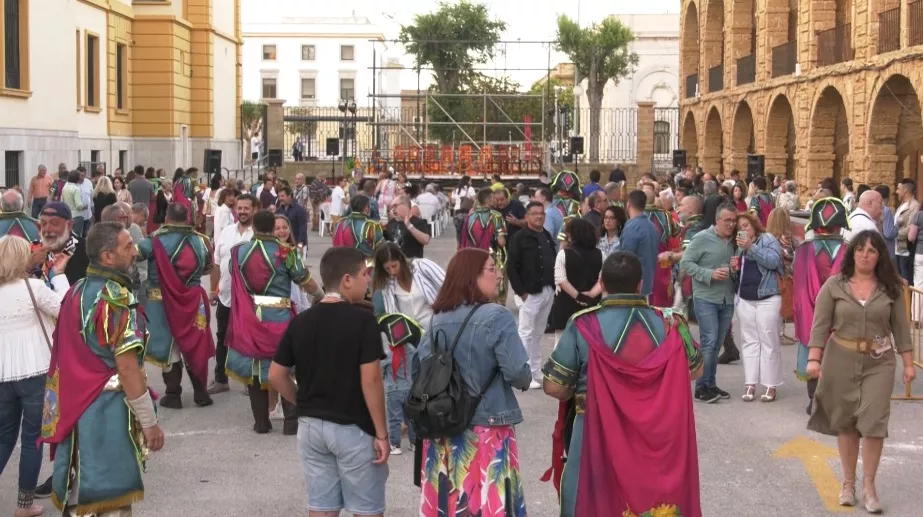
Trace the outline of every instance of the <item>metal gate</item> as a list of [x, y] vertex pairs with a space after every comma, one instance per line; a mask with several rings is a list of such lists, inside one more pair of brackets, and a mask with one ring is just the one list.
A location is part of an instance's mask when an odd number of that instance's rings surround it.
[[674, 171], [672, 157], [673, 150], [679, 149], [679, 107], [674, 107], [654, 108], [654, 122], [653, 155], [651, 167], [652, 172], [666, 173]]

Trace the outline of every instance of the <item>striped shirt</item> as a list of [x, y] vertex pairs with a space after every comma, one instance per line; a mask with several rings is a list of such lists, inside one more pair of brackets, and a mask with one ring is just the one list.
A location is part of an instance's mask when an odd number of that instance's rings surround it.
[[[432, 306], [445, 279], [445, 272], [439, 265], [432, 261], [424, 258], [414, 258], [410, 263], [412, 273], [413, 283], [419, 285], [422, 290], [426, 300], [427, 305]], [[397, 308], [396, 288], [397, 284], [396, 279], [392, 277], [382, 292], [382, 300], [384, 305], [385, 313], [394, 313], [399, 312]]]

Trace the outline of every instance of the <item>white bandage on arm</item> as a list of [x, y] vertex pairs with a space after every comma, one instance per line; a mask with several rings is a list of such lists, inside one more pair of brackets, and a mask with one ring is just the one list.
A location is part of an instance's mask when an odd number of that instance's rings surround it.
[[136, 399], [132, 400], [126, 399], [128, 404], [135, 414], [140, 424], [143, 429], [148, 429], [157, 425], [158, 423], [153, 401], [147, 389], [144, 394]]

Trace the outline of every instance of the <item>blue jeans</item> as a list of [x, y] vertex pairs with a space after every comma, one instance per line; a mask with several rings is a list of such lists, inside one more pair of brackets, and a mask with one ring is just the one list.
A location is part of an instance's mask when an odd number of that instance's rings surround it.
[[42, 208], [47, 204], [47, 198], [36, 198], [32, 200], [31, 209], [31, 217], [34, 219], [39, 219]]
[[716, 304], [700, 298], [694, 298], [694, 309], [700, 332], [700, 347], [704, 360], [704, 367], [702, 376], [696, 382], [696, 388], [707, 387], [711, 388], [716, 387], [716, 376], [718, 353], [730, 328], [734, 311], [734, 304]]
[[21, 421], [21, 444], [18, 487], [22, 491], [31, 492], [35, 490], [42, 462], [42, 446], [36, 443], [40, 435], [43, 410], [46, 375], [42, 374], [17, 381], [0, 382], [0, 475], [3, 471], [15, 449]]
[[909, 285], [913, 286], [914, 282], [913, 278], [914, 268], [914, 263], [915, 255], [911, 255], [907, 256], [895, 256], [900, 276], [904, 279], [908, 281]]
[[405, 416], [403, 410], [403, 404], [407, 399], [409, 395], [409, 390], [389, 391], [386, 396], [387, 408], [387, 418], [390, 443], [392, 446], [399, 447], [401, 443], [401, 423], [406, 421], [408, 432], [408, 439], [410, 443], [414, 443], [415, 439], [415, 435], [409, 420]]

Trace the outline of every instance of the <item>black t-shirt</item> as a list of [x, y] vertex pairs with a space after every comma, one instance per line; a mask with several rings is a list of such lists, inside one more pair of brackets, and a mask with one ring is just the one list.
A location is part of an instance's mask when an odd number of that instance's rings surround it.
[[289, 368], [294, 367], [297, 384], [297, 413], [299, 417], [311, 417], [344, 425], [355, 425], [374, 437], [375, 429], [362, 392], [360, 365], [385, 358], [377, 320], [370, 311], [345, 303], [318, 303], [292, 320], [277, 349], [273, 362]]
[[[423, 251], [424, 246], [409, 232], [403, 221], [392, 220], [387, 224], [388, 238], [398, 245], [406, 256], [410, 258], [423, 258]], [[428, 235], [430, 234], [430, 226], [426, 221], [419, 217], [411, 216], [410, 221], [411, 225], [420, 231]]]
[[[510, 215], [517, 219], [521, 220], [525, 218], [526, 214], [525, 206], [519, 201], [515, 199], [511, 199], [505, 208], [498, 210], [503, 217], [505, 222], [508, 215]], [[520, 227], [506, 222], [507, 229], [507, 242], [510, 242], [513, 236], [521, 229]]]

